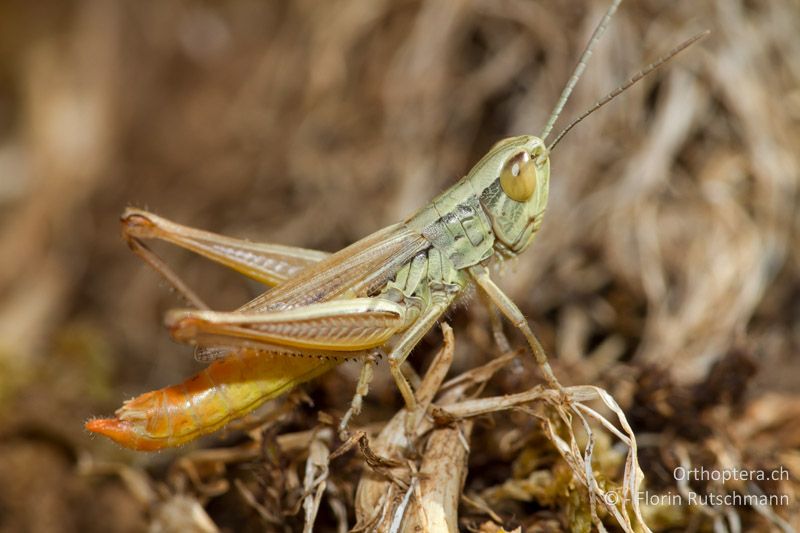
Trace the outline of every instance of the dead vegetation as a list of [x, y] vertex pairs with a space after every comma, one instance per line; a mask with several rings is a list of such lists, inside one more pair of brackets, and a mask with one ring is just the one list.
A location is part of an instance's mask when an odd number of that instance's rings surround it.
[[[557, 374], [581, 400], [567, 407], [544, 391], [532, 361], [498, 355], [480, 306], [461, 305], [449, 317], [454, 339], [435, 333], [410, 359], [422, 377], [418, 395], [436, 407], [406, 436], [400, 398], [382, 364], [351, 439], [341, 443], [334, 429], [354, 388], [359, 366], [350, 362], [217, 436], [171, 453], [131, 454], [82, 432], [82, 420], [93, 414], [110, 413], [127, 397], [181, 380], [198, 368], [187, 348], [173, 344], [160, 326], [163, 312], [179, 303], [153, 274], [131, 257], [118, 237], [117, 216], [127, 206], [145, 207], [182, 223], [253, 239], [334, 250], [409, 214], [461, 175], [500, 137], [538, 132], [606, 2], [512, 0], [279, 2], [162, 2], [150, 4], [86, 0], [0, 3], [0, 486], [0, 531], [300, 530], [313, 520], [319, 532], [387, 524], [404, 514], [403, 528], [430, 528], [457, 513], [461, 530], [582, 531], [602, 523], [612, 531], [640, 515], [653, 531], [787, 531], [800, 525], [797, 495], [800, 472], [800, 328], [797, 196], [800, 136], [800, 8], [788, 0], [683, 2], [628, 0], [617, 14], [564, 114], [573, 117], [650, 60], [701, 28], [713, 30], [709, 38], [581, 124], [554, 150], [550, 206], [538, 241], [500, 279], [542, 338]], [[235, 307], [260, 289], [184, 253], [162, 250], [190, 285], [221, 310]], [[788, 478], [772, 481], [678, 481], [675, 467], [788, 471]], [[686, 504], [689, 493], [787, 495], [788, 506]], [[637, 492], [682, 496], [682, 502], [607, 505], [603, 495]], [[405, 438], [412, 450], [397, 451]]]

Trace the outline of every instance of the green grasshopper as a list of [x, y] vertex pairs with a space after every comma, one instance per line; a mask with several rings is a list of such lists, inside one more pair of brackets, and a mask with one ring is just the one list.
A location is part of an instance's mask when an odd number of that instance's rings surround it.
[[[615, 0], [598, 26], [540, 136], [524, 135], [501, 140], [458, 182], [402, 222], [383, 229], [332, 255], [317, 251], [237, 240], [176, 224], [146, 211], [129, 209], [122, 215], [123, 233], [132, 249], [160, 272], [199, 309], [171, 311], [165, 318], [174, 339], [197, 347], [196, 358], [213, 362], [207, 369], [184, 383], [146, 394], [125, 403], [115, 418], [90, 420], [86, 427], [134, 449], [150, 450], [182, 444], [218, 428], [299, 383], [325, 372], [345, 359], [362, 359], [364, 363], [355, 398], [340, 427], [344, 430], [350, 417], [358, 413], [369, 383], [376, 354], [386, 353], [389, 369], [410, 412], [416, 404], [413, 390], [400, 368], [413, 349], [460, 295], [474, 285], [490, 307], [494, 336], [501, 348], [508, 348], [497, 309], [523, 334], [548, 385], [564, 391], [549, 365], [545, 353], [520, 309], [495, 283], [490, 274], [491, 264], [513, 258], [529, 247], [542, 223], [548, 200], [551, 152], [556, 143], [580, 120], [701, 37], [695, 36], [640, 72], [565, 128], [549, 147], [545, 141], [586, 64], [593, 48], [621, 0]], [[273, 287], [233, 312], [211, 311], [143, 244], [142, 239], [161, 239], [188, 249]]]

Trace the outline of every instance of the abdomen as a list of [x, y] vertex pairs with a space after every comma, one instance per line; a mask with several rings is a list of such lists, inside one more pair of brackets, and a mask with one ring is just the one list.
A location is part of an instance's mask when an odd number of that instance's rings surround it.
[[90, 420], [86, 424], [87, 430], [105, 435], [125, 447], [141, 451], [153, 451], [169, 447], [179, 446], [218, 429], [251, 411], [266, 401], [282, 395], [298, 384], [314, 378], [340, 364], [342, 360], [291, 356], [246, 350], [235, 352], [213, 363], [203, 371], [182, 383], [143, 394], [126, 402], [115, 414], [115, 418]]

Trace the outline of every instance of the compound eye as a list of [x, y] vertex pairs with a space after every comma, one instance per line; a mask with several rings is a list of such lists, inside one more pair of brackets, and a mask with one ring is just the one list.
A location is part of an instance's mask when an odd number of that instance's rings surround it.
[[532, 195], [536, 187], [536, 165], [527, 152], [523, 151], [512, 156], [505, 164], [501, 172], [500, 179], [500, 185], [504, 192], [513, 200], [520, 202], [527, 201]]

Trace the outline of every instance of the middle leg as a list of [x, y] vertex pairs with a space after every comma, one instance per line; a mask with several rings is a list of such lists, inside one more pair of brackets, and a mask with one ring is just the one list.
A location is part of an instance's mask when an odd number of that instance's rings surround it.
[[413, 349], [442, 316], [452, 302], [455, 295], [442, 290], [431, 292], [430, 303], [423, 311], [411, 327], [406, 330], [389, 355], [388, 360], [390, 370], [403, 397], [408, 410], [413, 412], [416, 407], [416, 399], [408, 381], [401, 371], [401, 367]]

